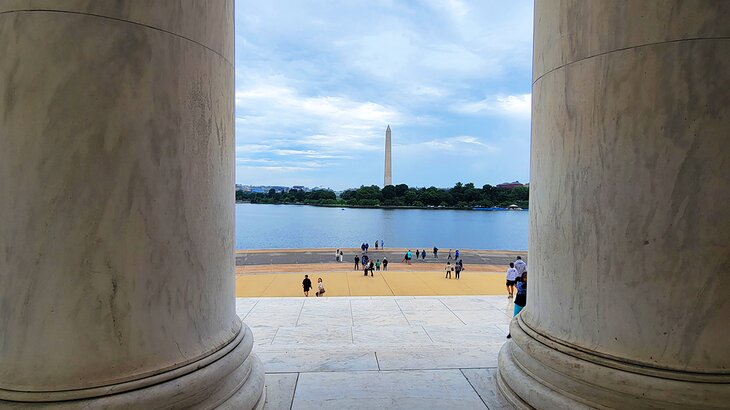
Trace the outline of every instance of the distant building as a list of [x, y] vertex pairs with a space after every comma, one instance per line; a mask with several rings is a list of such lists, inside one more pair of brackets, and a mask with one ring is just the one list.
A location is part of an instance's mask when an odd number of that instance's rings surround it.
[[515, 182], [508, 183], [504, 183], [496, 185], [497, 188], [501, 188], [510, 189], [520, 187], [525, 187], [526, 185], [521, 183], [518, 181], [513, 181]]
[[296, 186], [292, 186], [291, 189], [294, 190], [305, 191], [306, 193], [307, 188], [305, 186], [301, 186], [297, 185]]
[[284, 186], [251, 186], [250, 188], [250, 192], [257, 193], [268, 193], [272, 188], [277, 193], [284, 193], [288, 192], [291, 188]]

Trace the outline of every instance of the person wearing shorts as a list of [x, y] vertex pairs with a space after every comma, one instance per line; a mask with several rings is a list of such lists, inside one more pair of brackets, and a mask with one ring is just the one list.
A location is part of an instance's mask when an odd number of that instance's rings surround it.
[[518, 271], [514, 268], [514, 263], [510, 263], [506, 275], [506, 285], [508, 293], [508, 298], [512, 298], [514, 293], [515, 286], [518, 275]]
[[[525, 271], [517, 279], [517, 293], [514, 300], [514, 312], [513, 316], [516, 317], [522, 310], [526, 306], [527, 290], [527, 271]], [[511, 339], [511, 333], [508, 333], [507, 339]]]
[[312, 286], [311, 280], [308, 277], [308, 275], [305, 275], [305, 277], [302, 283], [304, 293], [305, 297], [308, 297], [308, 294]]

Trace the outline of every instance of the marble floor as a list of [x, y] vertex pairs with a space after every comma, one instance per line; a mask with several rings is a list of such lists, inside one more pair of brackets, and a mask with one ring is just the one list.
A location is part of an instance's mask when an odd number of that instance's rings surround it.
[[498, 394], [495, 379], [498, 351], [505, 340], [513, 306], [505, 296], [460, 296], [416, 297], [242, 298], [236, 300], [236, 311], [253, 331], [255, 338], [254, 349], [264, 364], [267, 374], [267, 409], [369, 409], [382, 407], [391, 409], [436, 408], [465, 409], [501, 409], [509, 407]]

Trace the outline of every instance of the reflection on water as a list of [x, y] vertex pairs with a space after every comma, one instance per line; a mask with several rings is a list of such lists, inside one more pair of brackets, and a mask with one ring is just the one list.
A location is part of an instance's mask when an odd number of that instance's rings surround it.
[[372, 247], [376, 239], [384, 239], [386, 247], [406, 247], [431, 249], [434, 245], [445, 251], [449, 248], [484, 249], [528, 250], [528, 211], [503, 211], [499, 212], [447, 210], [397, 209], [373, 209], [335, 208], [289, 205], [236, 204], [236, 249], [247, 249], [343, 247], [359, 247], [362, 242], [369, 242]]

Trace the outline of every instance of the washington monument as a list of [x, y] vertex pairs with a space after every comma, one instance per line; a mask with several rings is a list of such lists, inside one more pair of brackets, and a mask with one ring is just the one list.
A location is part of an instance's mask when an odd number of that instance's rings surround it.
[[384, 186], [392, 185], [392, 174], [391, 151], [391, 130], [388, 124], [385, 135], [385, 154], [384, 177]]

